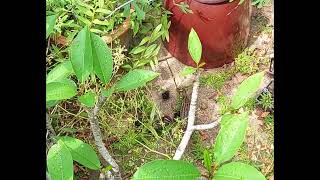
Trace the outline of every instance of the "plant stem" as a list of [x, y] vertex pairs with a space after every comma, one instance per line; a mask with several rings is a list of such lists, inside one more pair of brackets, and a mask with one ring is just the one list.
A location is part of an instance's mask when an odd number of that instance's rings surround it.
[[106, 18], [106, 19], [110, 17], [117, 11], [123, 7], [129, 4], [134, 1], [136, 0], [130, 0], [125, 3], [119, 6], [109, 14]]
[[57, 135], [56, 134], [51, 124], [50, 119], [48, 113], [46, 113], [46, 121], [47, 137], [46, 139], [47, 147], [46, 146], [47, 153], [48, 151], [53, 144], [55, 143], [55, 139], [53, 138]]
[[221, 119], [221, 116], [219, 119], [209, 124], [195, 125], [193, 126], [193, 130], [204, 130], [211, 129], [215, 127], [220, 123]]
[[193, 85], [193, 89], [191, 98], [190, 107], [188, 115], [188, 121], [187, 128], [179, 146], [178, 147], [175, 154], [173, 158], [175, 160], [180, 160], [184, 152], [192, 134], [194, 130], [193, 126], [194, 126], [195, 117], [196, 105], [198, 94], [199, 81], [200, 74], [199, 70], [196, 76], [196, 79]]
[[145, 145], [139, 141], [135, 139], [136, 143], [137, 142], [144, 147], [150, 151], [158, 154], [166, 157], [169, 159], [172, 159], [167, 155], [165, 154], [152, 149]]
[[97, 147], [99, 152], [104, 159], [108, 163], [112, 166], [112, 176], [109, 171], [109, 175], [108, 173], [107, 176], [110, 179], [117, 179], [115, 180], [122, 179], [119, 167], [115, 160], [113, 159], [108, 151], [104, 145], [103, 141], [102, 140], [102, 134], [100, 129], [99, 124], [97, 117], [99, 110], [104, 103], [106, 99], [106, 98], [101, 95], [100, 95], [98, 99], [98, 101], [94, 108], [90, 109], [87, 111], [88, 113], [91, 129], [92, 132], [94, 137], [95, 143], [95, 144]]

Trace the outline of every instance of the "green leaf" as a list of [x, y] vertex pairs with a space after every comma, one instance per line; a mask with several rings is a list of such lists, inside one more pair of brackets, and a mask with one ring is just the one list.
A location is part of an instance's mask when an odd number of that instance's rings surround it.
[[91, 22], [95, 24], [108, 26], [110, 24], [106, 21], [102, 21], [98, 19], [95, 19]]
[[84, 0], [76, 0], [77, 5], [79, 5], [87, 8], [88, 9], [94, 9], [94, 7], [84, 2], [82, 1]]
[[107, 15], [111, 13], [113, 11], [111, 11], [107, 9], [99, 8], [95, 10], [95, 12], [107, 14]]
[[177, 160], [155, 160], [145, 164], [137, 170], [133, 176], [132, 180], [153, 180], [157, 179], [166, 180], [175, 180], [179, 179], [188, 180], [194, 180], [201, 176], [200, 175], [199, 170], [193, 165], [185, 161]]
[[136, 11], [137, 16], [137, 20], [144, 20], [145, 18], [145, 12], [140, 9], [140, 7], [135, 3], [137, 2], [132, 2], [133, 6], [134, 6], [134, 10]]
[[249, 99], [253, 97], [256, 92], [259, 88], [262, 81], [263, 80], [264, 72], [259, 72], [261, 73], [257, 73], [249, 77], [242, 82], [233, 96], [232, 99], [231, 107], [234, 109], [238, 109], [244, 105]]
[[55, 81], [59, 81], [59, 80], [68, 78], [73, 72], [71, 61], [66, 61], [62, 63], [61, 63], [52, 69], [48, 74], [46, 79], [46, 83], [49, 83]]
[[73, 162], [72, 157], [68, 149], [58, 141], [58, 144], [55, 144], [49, 149], [47, 157], [47, 165], [48, 171], [50, 175], [53, 180], [73, 180]]
[[[161, 46], [162, 45], [158, 45], [156, 49], [152, 52], [151, 56], [156, 56], [157, 56], [160, 50]], [[155, 57], [155, 58], [156, 58], [157, 57]]]
[[139, 29], [139, 23], [138, 22], [134, 23], [134, 21], [130, 21], [133, 22], [132, 24], [134, 35], [134, 36], [138, 33]]
[[130, 14], [130, 7], [131, 3], [130, 3], [125, 6], [124, 7], [124, 12], [123, 13], [124, 17], [128, 17]]
[[157, 44], [153, 44], [149, 46], [146, 50], [144, 56], [145, 58], [149, 58], [152, 54], [155, 49], [157, 48]]
[[46, 16], [46, 38], [50, 37], [49, 36], [53, 31], [57, 15], [56, 17], [56, 15], [52, 15], [50, 16]]
[[93, 70], [93, 64], [92, 45], [91, 41], [89, 28], [87, 26], [81, 30], [73, 41], [70, 47], [70, 59], [75, 73], [80, 82], [82, 82], [82, 83], [88, 78], [90, 74]]
[[140, 69], [136, 69], [129, 72], [125, 75], [116, 83], [115, 87], [115, 91], [117, 92], [122, 91], [126, 91], [140, 87], [146, 85], [147, 82], [152, 80], [160, 74], [152, 71], [151, 71]]
[[243, 163], [237, 162], [234, 162], [223, 165], [221, 168], [219, 168], [214, 177], [213, 180], [266, 180], [266, 179], [263, 174], [253, 167], [249, 165]]
[[188, 49], [191, 56], [195, 63], [198, 64], [200, 61], [202, 53], [202, 47], [201, 42], [195, 30], [192, 28], [189, 34], [188, 43]]
[[147, 36], [143, 38], [140, 43], [139, 46], [142, 46], [143, 45], [151, 39], [149, 38], [151, 37]]
[[207, 171], [211, 172], [211, 170], [212, 160], [208, 151], [208, 150], [205, 149], [204, 152], [203, 156], [204, 158], [204, 164], [207, 170]]
[[151, 35], [150, 43], [151, 43], [158, 39], [162, 34], [162, 32], [160, 32], [162, 25], [163, 24], [159, 24], [154, 30]]
[[109, 83], [110, 80], [112, 75], [113, 68], [112, 55], [111, 51], [103, 40], [98, 36], [92, 33], [91, 32], [92, 46], [93, 66], [93, 68], [96, 74], [103, 83], [105, 84]]
[[[230, 115], [224, 116], [222, 118], [221, 128], [216, 139], [214, 150], [215, 162], [218, 166], [219, 165], [231, 159], [235, 154], [240, 147], [244, 140], [247, 126], [248, 122], [248, 112], [244, 112], [244, 113], [238, 115], [228, 116]], [[224, 120], [224, 118], [227, 118], [228, 120]]]
[[98, 29], [92, 28], [91, 27], [90, 32], [98, 34], [103, 34], [104, 32]]
[[142, 52], [147, 49], [146, 48], [145, 46], [139, 46], [134, 48], [133, 48], [130, 53], [133, 54], [137, 54]]
[[86, 25], [86, 26], [90, 26], [91, 25], [91, 21], [86, 18], [82, 17], [83, 16], [76, 15], [77, 19], [78, 19]]
[[88, 107], [94, 107], [96, 101], [96, 97], [94, 93], [91, 91], [90, 91], [86, 93], [78, 98], [78, 99], [80, 102]]
[[60, 101], [56, 100], [52, 100], [54, 101], [47, 101], [46, 104], [46, 108], [50, 108], [58, 104]]
[[185, 76], [193, 73], [196, 72], [197, 69], [189, 66], [188, 66], [184, 68], [180, 73], [181, 76]]
[[66, 79], [55, 82], [51, 82], [46, 84], [46, 101], [61, 100], [65, 99], [69, 99], [76, 95], [77, 93], [77, 87], [75, 83], [72, 80]]
[[65, 145], [69, 150], [71, 154], [73, 159], [82, 165], [93, 170], [99, 170], [101, 167], [101, 165], [98, 157], [96, 153], [90, 145], [78, 139], [66, 136], [63, 137], [59, 139], [65, 144]]
[[115, 87], [114, 89], [114, 86], [110, 87], [109, 89], [105, 90], [106, 89], [101, 89], [101, 92], [104, 97], [108, 97], [112, 95], [114, 91]]
[[94, 13], [90, 10], [86, 8], [80, 6], [76, 7], [80, 10], [79, 13], [82, 13], [92, 18], [94, 15]]

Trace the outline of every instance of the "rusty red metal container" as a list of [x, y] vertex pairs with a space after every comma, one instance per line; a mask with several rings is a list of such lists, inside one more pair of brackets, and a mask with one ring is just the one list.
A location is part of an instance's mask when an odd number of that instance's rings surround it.
[[191, 28], [194, 28], [198, 35], [202, 43], [203, 50], [201, 60], [207, 64], [203, 67], [207, 69], [220, 67], [235, 60], [233, 59], [246, 47], [250, 28], [251, 6], [251, 0], [247, 0], [239, 5], [239, 0], [234, 0], [232, 3], [224, 0], [175, 0], [175, 3], [186, 2], [193, 13], [185, 14], [178, 6], [174, 4], [173, 0], [165, 0], [165, 7], [174, 14], [170, 17], [171, 23], [169, 31], [169, 43], [164, 43], [168, 51], [181, 62], [190, 66], [195, 66], [195, 65], [188, 51], [188, 36]]

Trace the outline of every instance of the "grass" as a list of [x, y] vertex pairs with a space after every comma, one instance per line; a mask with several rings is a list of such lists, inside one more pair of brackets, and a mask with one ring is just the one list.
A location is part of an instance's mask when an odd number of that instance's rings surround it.
[[217, 73], [207, 75], [203, 76], [200, 77], [200, 84], [209, 86], [219, 91], [222, 87], [224, 84], [226, 80], [230, 79], [230, 78], [233, 74], [231, 70], [228, 71], [224, 70]]
[[272, 94], [269, 92], [265, 92], [263, 93], [262, 93], [259, 99], [258, 104], [261, 105], [264, 110], [268, 110], [273, 109], [274, 105]]
[[246, 103], [244, 106], [245, 109], [249, 111], [252, 111], [256, 108], [257, 104], [256, 98], [250, 98]]
[[156, 159], [167, 159], [172, 157], [177, 145], [181, 140], [183, 133], [182, 129], [186, 124], [186, 122], [176, 118], [172, 123], [168, 124], [162, 122], [160, 113], [155, 103], [148, 98], [147, 93], [148, 89], [141, 89], [143, 88], [126, 92], [113, 94], [100, 111], [100, 121], [103, 132], [108, 139], [114, 138], [118, 140], [111, 143], [108, 148], [116, 159], [119, 160], [119, 166], [123, 168], [123, 172], [130, 174], [133, 174], [138, 167], [144, 163]]
[[222, 115], [229, 111], [230, 100], [227, 96], [223, 95], [221, 95], [217, 98], [217, 102], [219, 105], [219, 114]]
[[257, 58], [254, 54], [254, 50], [249, 48], [246, 48], [243, 52], [239, 54], [237, 58], [235, 58], [235, 65], [236, 71], [245, 74], [252, 74], [258, 71], [259, 69]]

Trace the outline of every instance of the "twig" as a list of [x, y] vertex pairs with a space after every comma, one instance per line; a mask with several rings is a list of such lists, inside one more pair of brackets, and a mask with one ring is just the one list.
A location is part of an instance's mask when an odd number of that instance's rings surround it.
[[136, 0], [130, 0], [125, 3], [119, 6], [109, 14], [106, 18], [107, 18], [111, 17], [114, 13], [123, 7], [129, 4], [134, 1]]
[[193, 126], [193, 130], [204, 130], [211, 129], [215, 127], [220, 123], [221, 119], [221, 116], [219, 119], [209, 124], [195, 125]]
[[102, 140], [102, 134], [100, 129], [99, 124], [97, 117], [99, 110], [104, 103], [106, 99], [106, 98], [101, 95], [100, 95], [97, 103], [94, 108], [90, 109], [87, 111], [88, 113], [90, 124], [93, 135], [94, 136], [95, 144], [97, 147], [99, 152], [104, 159], [108, 163], [112, 166], [112, 176], [108, 170], [108, 172], [107, 177], [110, 179], [114, 179], [118, 180], [118, 179], [122, 180], [121, 175], [119, 167], [115, 160], [112, 157], [104, 145], [103, 141]]
[[190, 107], [188, 115], [188, 121], [187, 128], [179, 146], [178, 147], [173, 158], [175, 160], [180, 160], [184, 152], [192, 134], [194, 130], [193, 126], [194, 126], [195, 117], [196, 105], [198, 95], [198, 91], [199, 83], [200, 72], [198, 72], [196, 76], [196, 79], [193, 85], [193, 89], [191, 98]]
[[56, 136], [56, 134], [51, 124], [50, 119], [48, 113], [46, 113], [46, 127], [49, 132], [54, 136]]
[[137, 142], [144, 147], [150, 151], [158, 154], [166, 157], [169, 159], [170, 159], [172, 158], [167, 155], [152, 149], [140, 142], [141, 141], [135, 140]]
[[47, 145], [46, 148], [46, 152], [48, 152], [48, 151], [53, 144], [55, 143], [55, 139], [53, 138], [57, 135], [56, 134], [51, 124], [50, 119], [48, 113], [46, 113], [46, 122], [47, 136], [46, 141]]

